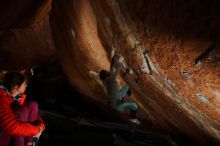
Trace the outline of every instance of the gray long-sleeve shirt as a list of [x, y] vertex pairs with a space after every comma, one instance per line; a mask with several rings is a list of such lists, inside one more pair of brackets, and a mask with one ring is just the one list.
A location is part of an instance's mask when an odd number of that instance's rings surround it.
[[110, 74], [104, 81], [104, 85], [107, 91], [108, 97], [109, 97], [110, 105], [113, 107], [117, 105], [121, 102], [121, 98], [119, 92], [119, 88], [118, 84], [116, 80], [116, 78], [119, 74], [123, 67], [124, 66], [120, 63], [116, 63], [110, 70]]

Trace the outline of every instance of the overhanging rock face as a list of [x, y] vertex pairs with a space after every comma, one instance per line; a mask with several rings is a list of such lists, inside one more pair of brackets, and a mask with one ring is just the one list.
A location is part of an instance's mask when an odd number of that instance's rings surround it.
[[[137, 74], [138, 80], [138, 84], [132, 81], [132, 76], [130, 81], [135, 92], [133, 100], [137, 102], [139, 106], [139, 116], [150, 119], [157, 125], [165, 129], [171, 129], [170, 124], [200, 141], [204, 141], [204, 136], [208, 135], [217, 139], [220, 139], [219, 123], [220, 119], [219, 112], [219, 72], [218, 74], [219, 66], [217, 62], [219, 58], [218, 44], [219, 22], [217, 18], [218, 10], [213, 7], [210, 11], [204, 13], [204, 6], [215, 4], [204, 3], [203, 6], [198, 6], [196, 2], [184, 3], [171, 2], [161, 3], [154, 1], [102, 1], [95, 0], [91, 1], [84, 0], [82, 1], [69, 1], [66, 3], [57, 0], [51, 14], [51, 22], [54, 39], [56, 43], [64, 69], [73, 85], [80, 91], [99, 101], [103, 101], [103, 94], [101, 94], [101, 88], [94, 78], [88, 75], [89, 70], [94, 70], [109, 69], [109, 59], [111, 48], [116, 46], [124, 56], [127, 62]], [[146, 68], [152, 70], [152, 76], [147, 73]]]
[[97, 71], [104, 69], [108, 70], [111, 49], [114, 47], [123, 54], [128, 65], [134, 70], [135, 74], [125, 77], [120, 81], [125, 80], [131, 84], [133, 93], [132, 100], [138, 103], [139, 109], [138, 116], [142, 119], [151, 120], [154, 125], [168, 131], [177, 130], [181, 131], [195, 139], [202, 144], [209, 144], [220, 139], [220, 80], [219, 76], [220, 64], [219, 38], [220, 26], [219, 28], [220, 21], [219, 17], [220, 11], [218, 7], [220, 4], [217, 0], [209, 2], [191, 1], [184, 1], [178, 2], [173, 0], [169, 1], [141, 0], [136, 1], [128, 0], [80, 0], [57, 0], [53, 2], [51, 13], [49, 15], [52, 34], [59, 58], [64, 71], [72, 85], [80, 92], [90, 97], [96, 101], [106, 105], [107, 99], [102, 87], [98, 78], [89, 74], [90, 70]]

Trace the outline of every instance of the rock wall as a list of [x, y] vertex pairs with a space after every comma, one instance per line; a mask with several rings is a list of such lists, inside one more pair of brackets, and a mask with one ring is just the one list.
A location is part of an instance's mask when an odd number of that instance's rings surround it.
[[[218, 45], [219, 35], [219, 21], [218, 17], [219, 11], [216, 5], [220, 4], [216, 1], [208, 2], [204, 2], [200, 5], [195, 1], [180, 2], [172, 1], [167, 2], [155, 1], [134, 1], [94, 0], [70, 1], [65, 3], [61, 1], [55, 1], [51, 16], [51, 24], [57, 48], [60, 52], [60, 59], [71, 83], [81, 92], [99, 101], [104, 100], [100, 90], [102, 90], [98, 83], [98, 79], [88, 75], [89, 70], [94, 70], [109, 69], [109, 58], [112, 47], [116, 47], [124, 56], [126, 61], [136, 74], [136, 77], [132, 76], [125, 78], [132, 86], [134, 92], [132, 100], [138, 103], [139, 107], [139, 116], [144, 119], [149, 119], [156, 125], [163, 129], [169, 130], [178, 129], [196, 139], [202, 143], [206, 143], [205, 137], [220, 138], [219, 127], [219, 63], [218, 65], [219, 57]], [[134, 82], [134, 77], [138, 82]]]
[[48, 16], [36, 27], [30, 27], [23, 29], [19, 28], [6, 30], [2, 30], [0, 34], [0, 47], [1, 45], [0, 54], [0, 67], [7, 70], [18, 70], [27, 69], [43, 63], [47, 61], [51, 57], [56, 56], [56, 51], [51, 34], [50, 29]]
[[[48, 57], [55, 52], [58, 56], [63, 69], [71, 84], [75, 89], [91, 98], [101, 104], [107, 105], [107, 99], [100, 81], [96, 76], [89, 74], [89, 71], [99, 71], [103, 69], [109, 70], [110, 54], [113, 47], [122, 53], [128, 65], [133, 69], [134, 73], [121, 78], [121, 85], [125, 81], [130, 83], [133, 92], [130, 101], [136, 101], [139, 107], [138, 116], [142, 121], [149, 120], [160, 129], [169, 132], [180, 131], [188, 135], [202, 144], [207, 145], [217, 145], [220, 138], [220, 112], [220, 82], [219, 73], [220, 67], [219, 63], [220, 59], [219, 43], [220, 21], [219, 16], [220, 12], [219, 8], [220, 4], [219, 0], [207, 1], [201, 1], [197, 0], [189, 1], [179, 1], [171, 0], [167, 1], [151, 0], [80, 0], [55, 0], [53, 1], [38, 1], [40, 5], [31, 11], [27, 7], [31, 7], [37, 1], [28, 1], [22, 5], [17, 1], [19, 7], [16, 9], [17, 13], [7, 20], [8, 16], [12, 14], [12, 9], [15, 8], [10, 2], [5, 2], [9, 8], [4, 15], [0, 16], [0, 28], [2, 28], [0, 43], [1, 49], [8, 56], [7, 58], [1, 57], [1, 62], [3, 62], [5, 67], [12, 67], [14, 63], [19, 61], [15, 59], [18, 54], [24, 58], [29, 61], [28, 64], [23, 63], [19, 66], [18, 63], [14, 66], [26, 67], [39, 62]], [[28, 50], [28, 55], [25, 56], [21, 49]], [[48, 12], [52, 6], [49, 16], [50, 26], [48, 23]], [[54, 46], [51, 39], [50, 28], [54, 42]], [[4, 49], [7, 48], [15, 48], [15, 44], [17, 49]], [[14, 50], [15, 52], [13, 58], [11, 55]], [[28, 15], [23, 15], [27, 12], [31, 13]], [[5, 10], [2, 6], [0, 10]], [[18, 18], [22, 18], [20, 22]], [[22, 53], [18, 53], [18, 49]]]
[[1, 10], [0, 17], [0, 68], [7, 70], [16, 70], [27, 69], [43, 63], [47, 61], [49, 57], [56, 56], [55, 48], [51, 34], [48, 13], [51, 9], [52, 0], [42, 2], [38, 1], [25, 1], [21, 3], [21, 1], [12, 1], [2, 1], [0, 7], [0, 12]]

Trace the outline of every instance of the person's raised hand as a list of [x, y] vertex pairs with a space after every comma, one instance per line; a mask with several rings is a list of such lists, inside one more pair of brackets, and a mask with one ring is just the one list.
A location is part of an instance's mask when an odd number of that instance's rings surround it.
[[112, 47], [111, 56], [111, 58], [113, 58], [115, 54], [116, 50], [116, 48], [114, 47]]
[[123, 63], [124, 59], [123, 56], [120, 56], [118, 60], [119, 63]]

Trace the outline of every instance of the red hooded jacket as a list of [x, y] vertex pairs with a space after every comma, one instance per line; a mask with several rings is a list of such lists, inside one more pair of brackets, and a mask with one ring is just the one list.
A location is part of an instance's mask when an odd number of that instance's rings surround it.
[[[0, 88], [0, 131], [9, 135], [22, 136], [33, 136], [37, 135], [40, 129], [36, 126], [30, 124], [30, 123], [18, 121], [11, 108], [11, 105], [14, 101], [12, 96], [8, 93], [6, 89], [2, 88]], [[38, 126], [40, 125], [44, 125], [42, 121], [41, 121]]]

